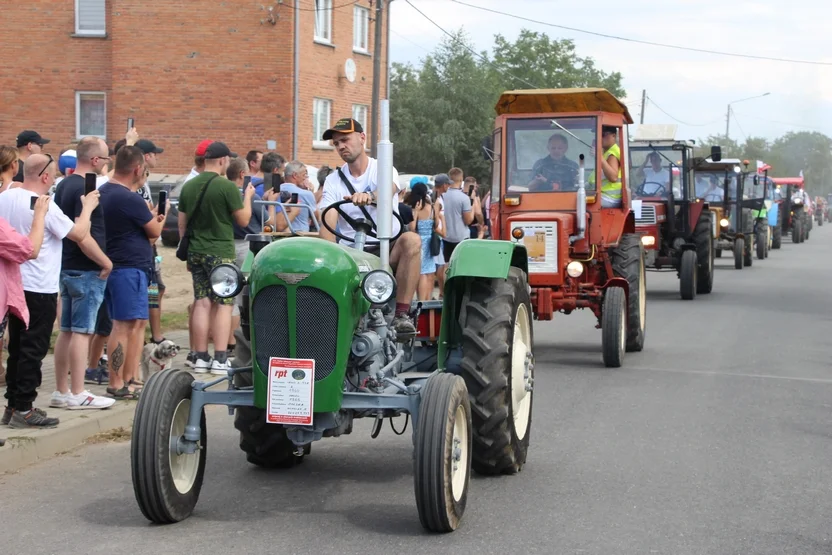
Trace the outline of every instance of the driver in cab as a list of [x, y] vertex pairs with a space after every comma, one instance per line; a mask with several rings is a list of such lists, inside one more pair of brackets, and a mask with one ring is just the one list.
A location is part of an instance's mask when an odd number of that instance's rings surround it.
[[[378, 161], [368, 156], [365, 149], [366, 136], [360, 123], [352, 118], [342, 118], [322, 135], [323, 140], [330, 140], [345, 164], [329, 175], [324, 182], [321, 202], [322, 212], [338, 201], [347, 200], [351, 201], [326, 211], [320, 231], [321, 238], [349, 246], [354, 246], [355, 231], [337, 211], [340, 210], [353, 219], [367, 219], [367, 214], [372, 219], [373, 233], [377, 224], [376, 206], [370, 206], [377, 202], [378, 178]], [[420, 277], [421, 265], [421, 240], [417, 233], [405, 230], [390, 246], [390, 265], [396, 278], [396, 309], [392, 325], [399, 336], [412, 336], [417, 332], [409, 313]], [[394, 167], [391, 204], [394, 212], [391, 224], [391, 234], [394, 238], [401, 230], [401, 223], [397, 217], [399, 188], [397, 171]], [[379, 241], [368, 234], [364, 250], [376, 254], [380, 252]], [[345, 236], [339, 240], [327, 227]]]
[[[662, 160], [660, 155], [656, 152], [650, 152], [641, 167], [639, 172], [644, 176], [641, 186], [643, 196], [664, 196], [667, 192], [671, 177], [669, 169], [662, 167]], [[649, 162], [650, 167], [647, 167]]]
[[543, 192], [573, 190], [577, 188], [578, 173], [579, 165], [565, 156], [568, 149], [568, 142], [565, 136], [558, 134], [554, 134], [549, 138], [547, 146], [549, 156], [538, 160], [534, 165], [532, 171], [534, 178], [529, 184], [529, 192]]

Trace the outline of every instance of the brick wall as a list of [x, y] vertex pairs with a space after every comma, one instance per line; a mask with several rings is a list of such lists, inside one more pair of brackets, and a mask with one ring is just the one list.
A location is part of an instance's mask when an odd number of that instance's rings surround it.
[[[294, 10], [288, 4], [273, 3], [276, 25], [260, 21], [269, 18], [262, 1], [232, 0], [204, 3], [179, 0], [152, 2], [133, 0], [108, 0], [107, 39], [73, 37], [75, 16], [73, 0], [27, 0], [2, 9], [5, 29], [38, 29], [15, 34], [15, 40], [5, 43], [5, 62], [0, 69], [0, 143], [12, 143], [20, 130], [31, 127], [52, 140], [47, 151], [57, 154], [63, 145], [75, 138], [75, 90], [107, 92], [107, 142], [113, 144], [124, 134], [127, 118], [133, 116], [140, 133], [165, 149], [157, 172], [186, 173], [191, 167], [195, 144], [206, 138], [225, 141], [240, 155], [253, 148], [265, 150], [268, 138], [278, 141], [276, 150], [289, 159], [292, 151], [292, 98]], [[332, 121], [351, 114], [353, 103], [371, 104], [372, 57], [353, 52], [353, 7], [340, 0], [333, 0], [333, 47], [314, 44], [314, 0], [300, 0], [300, 57], [299, 158], [313, 166], [340, 161], [333, 151], [312, 149], [312, 98], [316, 96], [333, 99]], [[349, 56], [356, 61], [357, 73], [355, 84], [342, 79], [344, 62]], [[370, 47], [371, 51], [375, 25], [369, 22]], [[382, 75], [381, 92], [385, 96], [386, 74]], [[369, 6], [369, 0], [360, 0], [359, 5]]]

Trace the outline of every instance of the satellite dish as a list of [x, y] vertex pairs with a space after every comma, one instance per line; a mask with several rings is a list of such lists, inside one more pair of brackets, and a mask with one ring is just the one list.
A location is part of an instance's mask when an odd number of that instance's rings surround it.
[[344, 71], [346, 79], [351, 83], [355, 83], [356, 73], [356, 64], [352, 58], [348, 58], [344, 65]]

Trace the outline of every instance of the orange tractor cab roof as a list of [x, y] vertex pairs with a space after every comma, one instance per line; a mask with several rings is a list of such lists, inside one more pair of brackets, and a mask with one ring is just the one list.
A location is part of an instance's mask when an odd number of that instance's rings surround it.
[[777, 185], [796, 185], [800, 187], [804, 185], [804, 177], [786, 177], [784, 178], [772, 178], [772, 181]]
[[501, 95], [495, 108], [498, 115], [513, 114], [575, 113], [588, 112], [605, 112], [623, 115], [628, 124], [634, 123], [626, 105], [605, 89], [599, 88], [574, 88], [570, 89], [536, 89], [507, 91]]

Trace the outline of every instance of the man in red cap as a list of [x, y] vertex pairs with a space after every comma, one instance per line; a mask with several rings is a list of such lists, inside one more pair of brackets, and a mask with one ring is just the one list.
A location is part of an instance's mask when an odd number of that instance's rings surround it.
[[214, 142], [211, 140], [204, 140], [196, 147], [195, 153], [194, 166], [186, 178], [184, 182], [186, 182], [200, 174], [204, 170], [205, 160], [205, 152], [209, 145]]

